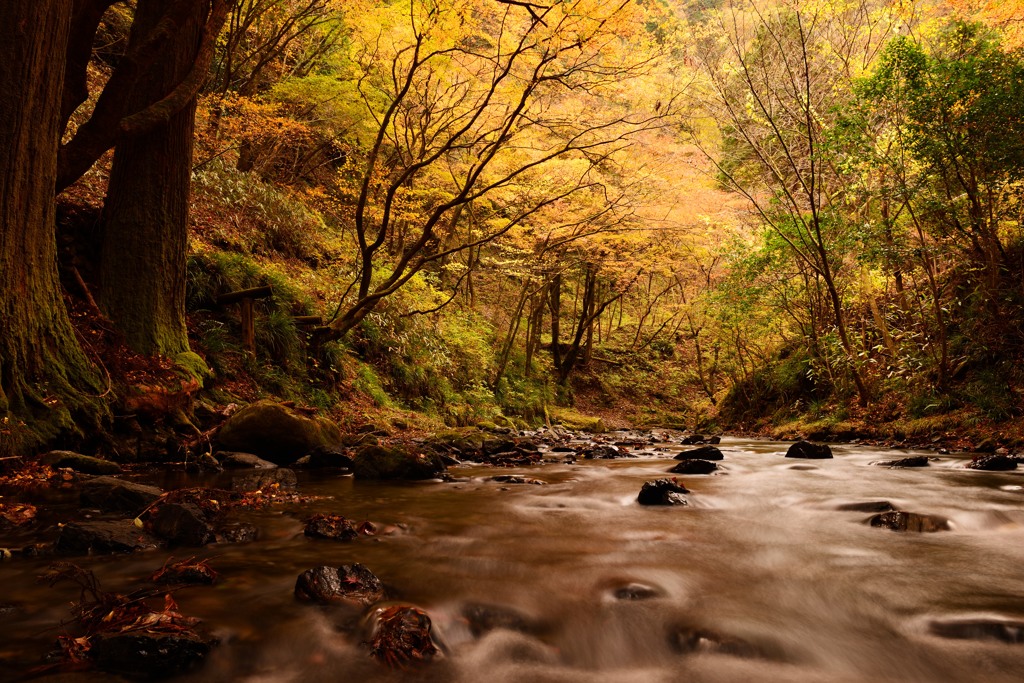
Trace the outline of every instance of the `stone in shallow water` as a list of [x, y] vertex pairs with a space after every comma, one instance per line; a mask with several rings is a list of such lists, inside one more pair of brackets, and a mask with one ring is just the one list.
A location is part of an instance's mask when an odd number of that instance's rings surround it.
[[519, 475], [497, 475], [488, 478], [489, 481], [493, 481], [498, 483], [515, 484], [542, 485], [547, 485], [544, 481]]
[[836, 507], [836, 510], [843, 511], [866, 512], [874, 512], [876, 513], [894, 511], [897, 509], [888, 501], [866, 501], [864, 502], [858, 502], [843, 504]]
[[721, 634], [705, 629], [686, 627], [679, 627], [671, 631], [669, 635], [669, 644], [677, 652], [681, 654], [712, 653], [722, 654], [745, 658], [753, 658], [761, 656], [758, 649], [749, 643], [738, 638]]
[[105, 554], [129, 553], [139, 550], [156, 548], [158, 544], [155, 539], [138, 527], [130, 520], [111, 521], [71, 522], [63, 526], [55, 544], [55, 549], [58, 553], [72, 555], [93, 553]]
[[834, 457], [830, 448], [827, 444], [814, 444], [805, 440], [801, 440], [791, 445], [788, 450], [785, 457], [790, 458], [817, 459], [830, 459]]
[[1007, 621], [991, 619], [979, 619], [975, 620], [961, 620], [939, 621], [932, 622], [929, 629], [934, 635], [954, 639], [985, 640], [996, 640], [1013, 644], [1024, 643], [1024, 622]]
[[389, 666], [398, 668], [417, 663], [426, 663], [433, 659], [439, 652], [432, 639], [432, 623], [426, 612], [415, 607], [403, 605], [377, 609], [371, 617], [373, 632], [370, 642], [371, 655], [380, 662]]
[[478, 638], [495, 629], [503, 629], [531, 634], [535, 629], [524, 615], [509, 607], [475, 603], [471, 603], [464, 606], [462, 610], [462, 615], [465, 619], [473, 636]]
[[882, 527], [897, 531], [932, 532], [950, 530], [949, 521], [943, 517], [902, 511], [890, 511], [873, 516], [868, 521], [872, 527]]
[[304, 529], [304, 533], [307, 537], [343, 541], [349, 541], [354, 539], [358, 536], [358, 532], [353, 523], [349, 520], [339, 515], [316, 514], [308, 520]]
[[187, 672], [197, 666], [208, 656], [215, 641], [188, 631], [171, 634], [138, 630], [94, 637], [91, 641], [90, 655], [100, 669], [129, 675], [135, 678], [162, 678]]
[[914, 456], [895, 460], [875, 462], [874, 465], [894, 468], [901, 468], [924, 467], [928, 466], [929, 462], [927, 456]]
[[612, 594], [615, 599], [623, 601], [637, 601], [658, 598], [664, 594], [659, 589], [639, 583], [629, 583], [618, 587], [613, 590]]
[[384, 595], [383, 583], [367, 568], [359, 562], [338, 567], [320, 566], [306, 571], [297, 578], [295, 589], [295, 597], [301, 601], [328, 604], [339, 602], [367, 606], [379, 601]]
[[718, 466], [713, 462], [700, 459], [689, 459], [682, 460], [669, 471], [670, 473], [700, 475], [709, 474], [717, 470]]
[[687, 505], [687, 500], [681, 495], [690, 492], [674, 480], [664, 479], [659, 479], [644, 483], [637, 499], [638, 503], [642, 505]]
[[1017, 469], [1017, 461], [1012, 457], [1005, 455], [990, 455], [973, 460], [967, 467], [971, 469], [989, 471], [1005, 471]]
[[717, 447], [709, 445], [681, 452], [674, 457], [675, 460], [691, 460], [696, 459], [708, 461], [718, 461], [724, 458], [723, 453]]
[[141, 484], [109, 476], [98, 476], [83, 482], [81, 486], [80, 497], [82, 506], [95, 506], [107, 511], [115, 511], [128, 513], [134, 515], [138, 514], [162, 496], [164, 491], [156, 487]]

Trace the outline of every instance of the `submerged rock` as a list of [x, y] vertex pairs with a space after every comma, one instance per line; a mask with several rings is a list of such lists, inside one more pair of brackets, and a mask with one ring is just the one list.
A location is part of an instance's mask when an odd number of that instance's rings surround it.
[[843, 504], [836, 507], [836, 510], [843, 511], [866, 512], [874, 512], [878, 513], [883, 512], [895, 511], [897, 509], [888, 501], [866, 501], [864, 502], [858, 502]]
[[215, 540], [215, 534], [204, 513], [199, 507], [191, 503], [164, 503], [154, 510], [149, 517], [149, 524], [152, 531], [155, 535], [166, 540], [173, 545], [191, 546], [196, 547], [205, 545]]
[[1017, 469], [1017, 460], [1007, 455], [996, 454], [998, 455], [990, 455], [978, 458], [972, 461], [967, 467], [971, 469], [989, 471], [1005, 471]]
[[275, 485], [283, 489], [291, 489], [297, 487], [297, 477], [294, 471], [288, 468], [277, 467], [272, 469], [265, 469], [243, 470], [235, 474], [231, 478], [230, 489], [234, 491], [242, 491], [247, 492], [264, 490]]
[[642, 505], [687, 505], [687, 500], [681, 495], [690, 492], [674, 480], [663, 479], [645, 482], [637, 498], [638, 503]]
[[150, 535], [129, 520], [109, 521], [73, 522], [63, 525], [55, 544], [55, 549], [58, 553], [75, 555], [92, 553], [105, 554], [130, 553], [139, 550], [156, 548], [158, 544]]
[[913, 456], [910, 457], [894, 460], [876, 462], [871, 464], [893, 468], [901, 468], [924, 467], [928, 466], [929, 460], [927, 456]]
[[351, 521], [339, 515], [317, 514], [308, 520], [304, 529], [304, 535], [308, 537], [342, 541], [349, 541], [355, 539], [358, 535], [358, 531]]
[[220, 528], [217, 537], [218, 541], [226, 543], [248, 543], [257, 540], [259, 533], [257, 527], [251, 523], [243, 522], [234, 522], [225, 525]]
[[947, 519], [939, 516], [921, 514], [903, 511], [890, 511], [873, 516], [867, 521], [871, 526], [886, 528], [896, 531], [903, 531], [924, 532], [928, 533], [947, 530], [951, 528]]
[[647, 600], [657, 598], [662, 596], [663, 592], [656, 588], [638, 583], [630, 583], [617, 587], [612, 591], [612, 595], [616, 600], [627, 601], [636, 601]]
[[82, 506], [94, 506], [106, 511], [116, 511], [137, 515], [160, 498], [164, 492], [159, 488], [136, 483], [109, 476], [98, 476], [81, 483], [80, 498]]
[[716, 463], [701, 459], [687, 459], [682, 460], [669, 471], [670, 473], [699, 475], [710, 474], [719, 468]]
[[358, 562], [337, 567], [321, 566], [303, 572], [297, 579], [294, 592], [297, 600], [321, 604], [346, 603], [355, 605], [368, 606], [382, 599], [384, 595], [383, 583], [366, 567]]
[[827, 444], [814, 444], [805, 440], [801, 440], [791, 445], [788, 450], [785, 457], [790, 458], [817, 459], [831, 459], [833, 456], [831, 449]]
[[231, 416], [220, 429], [216, 437], [217, 443], [223, 450], [250, 453], [280, 465], [289, 465], [317, 447], [338, 447], [343, 439], [339, 427], [324, 419], [307, 416], [291, 407], [264, 399], [243, 408]]
[[598, 445], [582, 451], [582, 457], [585, 459], [613, 459], [623, 457], [637, 457], [623, 450], [616, 446], [612, 445]]
[[531, 633], [535, 631], [528, 618], [510, 607], [475, 603], [471, 603], [464, 606], [461, 613], [467, 624], [472, 635], [478, 638], [496, 629], [503, 629], [525, 633]]
[[55, 468], [69, 468], [77, 472], [99, 475], [108, 475], [120, 473], [122, 469], [119, 464], [105, 459], [81, 454], [72, 451], [60, 450], [55, 450], [47, 453], [40, 458], [40, 462]]
[[983, 619], [963, 620], [937, 621], [931, 623], [929, 629], [934, 634], [945, 638], [958, 639], [983, 640], [995, 640], [1010, 644], [1024, 643], [1024, 622]]
[[513, 484], [538, 485], [546, 485], [547, 482], [538, 479], [517, 475], [497, 475], [488, 478], [488, 480], [500, 483]]
[[696, 445], [705, 443], [706, 441], [704, 436], [700, 434], [695, 434], [684, 437], [680, 442], [683, 445]]
[[273, 469], [278, 467], [278, 465], [251, 453], [222, 451], [215, 454], [216, 459], [226, 468], [241, 469]]
[[696, 459], [708, 461], [716, 461], [723, 460], [724, 456], [721, 450], [714, 446], [708, 445], [696, 449], [692, 449], [680, 452], [673, 458], [676, 460], [692, 460]]
[[106, 671], [125, 674], [134, 677], [163, 678], [188, 672], [201, 664], [209, 654], [215, 642], [190, 631], [171, 634], [165, 633], [156, 633], [146, 630], [134, 630], [108, 635], [99, 635], [92, 638], [89, 653], [98, 667]]
[[433, 659], [439, 651], [432, 639], [432, 626], [430, 618], [424, 611], [412, 606], [400, 605], [378, 609], [371, 616], [372, 633], [369, 643], [372, 656], [380, 662], [391, 667], [404, 667], [410, 664], [425, 663]]
[[446, 468], [440, 457], [433, 453], [413, 452], [399, 448], [379, 446], [365, 446], [358, 451], [351, 467], [357, 479], [405, 479], [414, 480], [431, 479], [439, 477], [445, 472]]
[[669, 637], [669, 644], [679, 654], [716, 653], [745, 658], [753, 658], [761, 656], [759, 650], [751, 644], [738, 638], [717, 633], [711, 630], [688, 627], [679, 627], [671, 631]]

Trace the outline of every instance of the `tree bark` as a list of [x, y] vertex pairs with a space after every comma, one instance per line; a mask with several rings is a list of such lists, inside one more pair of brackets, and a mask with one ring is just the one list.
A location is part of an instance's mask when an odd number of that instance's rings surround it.
[[[64, 53], [70, 28], [72, 0], [34, 0], [30, 2], [0, 2], [0, 40], [7, 52], [0, 64], [0, 313], [0, 416], [10, 414], [26, 423], [37, 441], [52, 438], [60, 430], [73, 428], [78, 412], [92, 404], [99, 387], [96, 372], [77, 341], [62, 298], [56, 259], [54, 192], [64, 72]], [[0, 440], [10, 435], [5, 425], [0, 428]]]
[[[122, 137], [116, 148], [104, 213], [100, 305], [124, 336], [127, 345], [145, 355], [174, 355], [189, 350], [184, 313], [189, 194], [193, 149], [195, 98], [165, 123], [140, 136]], [[151, 67], [148, 79], [130, 94], [129, 111], [141, 111], [173, 89], [188, 74], [196, 61], [208, 3], [201, 0], [168, 45], [167, 58]], [[139, 0], [130, 41], [142, 41], [165, 14], [168, 0]]]

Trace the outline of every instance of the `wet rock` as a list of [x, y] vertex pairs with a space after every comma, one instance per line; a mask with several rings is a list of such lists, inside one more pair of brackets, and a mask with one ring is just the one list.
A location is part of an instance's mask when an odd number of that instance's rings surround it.
[[301, 601], [321, 604], [342, 603], [364, 606], [370, 605], [382, 599], [384, 595], [383, 583], [367, 568], [358, 562], [337, 567], [321, 566], [305, 571], [298, 577], [295, 587], [295, 597]]
[[897, 509], [888, 501], [867, 501], [865, 502], [858, 502], [843, 504], [836, 507], [836, 510], [842, 511], [865, 512], [874, 512], [876, 513], [894, 511]]
[[341, 541], [351, 541], [359, 535], [354, 523], [340, 515], [316, 514], [306, 522], [303, 534], [307, 537]]
[[223, 526], [219, 531], [217, 540], [226, 543], [247, 543], [252, 542], [258, 539], [259, 533], [257, 527], [252, 524], [244, 522], [235, 522]]
[[202, 510], [197, 506], [191, 503], [165, 503], [158, 506], [149, 516], [149, 526], [153, 533], [173, 545], [177, 545], [197, 547], [205, 545], [215, 540], [214, 532]]
[[931, 532], [943, 531], [951, 528], [947, 519], [938, 516], [921, 514], [903, 511], [890, 511], [873, 516], [868, 521], [870, 526], [886, 528], [896, 531]]
[[265, 490], [275, 485], [283, 489], [289, 489], [297, 487], [297, 478], [295, 473], [292, 469], [279, 467], [274, 469], [262, 470], [249, 470], [238, 473], [232, 477], [230, 486], [231, 490], [248, 492], [253, 491]]
[[432, 639], [432, 623], [426, 612], [415, 607], [401, 605], [377, 609], [371, 616], [372, 634], [369, 644], [372, 656], [386, 666], [399, 668], [418, 663], [426, 663], [433, 659], [439, 652]]
[[156, 633], [146, 630], [137, 630], [108, 635], [98, 635], [91, 639], [90, 655], [99, 668], [109, 672], [122, 673], [133, 677], [160, 678], [186, 673], [203, 662], [212, 649], [213, 641], [190, 631], [172, 634]]
[[674, 480], [660, 479], [644, 483], [637, 499], [638, 503], [642, 505], [687, 505], [687, 500], [681, 495], [690, 492]]
[[481, 449], [486, 456], [494, 455], [500, 453], [504, 453], [517, 450], [517, 444], [513, 440], [505, 438], [488, 438], [483, 441]]
[[586, 459], [613, 459], [626, 457], [629, 458], [638, 457], [625, 450], [613, 445], [599, 445], [582, 451], [582, 457]]
[[93, 553], [104, 554], [130, 553], [139, 550], [156, 548], [158, 544], [154, 538], [134, 524], [132, 520], [72, 522], [63, 526], [55, 544], [55, 551], [61, 554], [74, 555]]
[[120, 473], [122, 469], [120, 465], [105, 459], [80, 454], [72, 451], [53, 450], [39, 458], [42, 463], [55, 468], [69, 468], [77, 472], [99, 475], [108, 475]]
[[158, 488], [124, 480], [109, 476], [99, 476], [88, 480], [82, 483], [80, 493], [81, 504], [85, 506], [96, 507], [106, 511], [115, 511], [128, 513], [134, 515], [138, 514], [162, 496], [164, 492]]
[[346, 453], [340, 449], [326, 446], [320, 446], [313, 449], [310, 453], [296, 461], [295, 466], [310, 469], [326, 469], [331, 468], [350, 469], [353, 462], [351, 457]]
[[689, 460], [696, 459], [710, 461], [724, 460], [723, 452], [715, 446], [708, 445], [696, 449], [692, 449], [680, 452], [673, 458], [677, 460]]
[[716, 435], [711, 437], [706, 440], [706, 443], [712, 445], [716, 445], [720, 444], [721, 440], [721, 437]]
[[927, 456], [914, 456], [895, 460], [874, 462], [873, 465], [895, 468], [901, 468], [924, 467], [928, 466], [929, 461]]
[[206, 560], [196, 561], [194, 558], [166, 565], [151, 576], [150, 580], [159, 585], [212, 585], [217, 582], [218, 575], [216, 571], [212, 569]]
[[264, 400], [252, 404], [234, 413], [223, 425], [216, 436], [216, 442], [223, 450], [251, 453], [280, 465], [289, 465], [319, 446], [339, 447], [343, 438], [337, 426], [322, 418], [309, 417], [290, 407], [273, 401]]
[[682, 460], [669, 471], [670, 473], [699, 475], [710, 474], [719, 468], [716, 463], [700, 459], [687, 459]]
[[357, 479], [398, 479], [419, 480], [439, 477], [447, 470], [438, 455], [432, 453], [414, 452], [395, 447], [365, 446], [358, 451], [353, 461], [352, 469]]
[[549, 450], [553, 453], [577, 453], [577, 449], [566, 445], [556, 445]]
[[930, 632], [943, 638], [978, 640], [995, 640], [1011, 644], [1024, 643], [1024, 622], [982, 619], [975, 620], [957, 620], [932, 622], [929, 627]]
[[481, 637], [493, 630], [503, 629], [525, 633], [531, 633], [535, 630], [526, 617], [510, 607], [472, 603], [464, 606], [462, 610], [462, 616], [466, 621], [472, 635], [477, 638]]
[[681, 654], [712, 653], [722, 654], [745, 658], [754, 658], [760, 655], [758, 649], [751, 644], [738, 638], [717, 633], [710, 630], [686, 627], [680, 627], [671, 631], [669, 637], [669, 644], [677, 652]]
[[625, 601], [636, 601], [647, 600], [657, 598], [662, 596], [662, 592], [655, 588], [643, 584], [635, 583], [630, 583], [613, 589], [612, 595], [615, 599]]
[[273, 469], [279, 467], [275, 463], [271, 462], [251, 453], [233, 452], [226, 452], [222, 451], [214, 455], [225, 468], [240, 469]]
[[513, 484], [542, 485], [546, 485], [547, 482], [538, 479], [517, 475], [498, 475], [487, 478], [488, 480], [500, 483]]
[[997, 449], [997, 445], [996, 441], [990, 438], [984, 438], [973, 447], [976, 452], [987, 453], [995, 453]]
[[695, 434], [684, 437], [680, 440], [680, 444], [685, 445], [696, 445], [705, 443], [705, 437], [700, 434]]
[[830, 459], [834, 456], [829, 446], [825, 444], [814, 444], [805, 440], [801, 440], [791, 445], [788, 450], [785, 457], [790, 458], [817, 459]]
[[1017, 461], [1012, 457], [1005, 455], [990, 455], [974, 459], [967, 467], [974, 470], [995, 471], [1005, 471], [1017, 469]]

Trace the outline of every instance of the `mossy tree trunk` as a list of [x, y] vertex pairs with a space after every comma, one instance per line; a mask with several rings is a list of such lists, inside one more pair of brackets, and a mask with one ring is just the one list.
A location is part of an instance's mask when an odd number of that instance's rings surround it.
[[70, 428], [78, 412], [94, 404], [99, 385], [96, 372], [77, 341], [62, 297], [56, 259], [54, 192], [64, 70], [64, 52], [70, 26], [73, 0], [34, 0], [0, 3], [0, 42], [8, 52], [0, 63], [0, 261], [0, 414], [25, 421], [36, 441], [52, 438], [58, 430]]
[[[100, 304], [134, 350], [147, 355], [174, 355], [189, 350], [185, 318], [185, 295], [189, 194], [193, 150], [195, 98], [161, 125], [141, 135], [121, 138], [117, 143], [104, 212]], [[153, 65], [148, 78], [132, 91], [128, 110], [139, 111], [159, 100], [183, 80], [195, 63], [208, 6], [206, 0], [194, 0], [195, 10], [174, 37], [166, 58]], [[168, 0], [139, 0], [130, 41], [143, 40], [166, 12]]]

